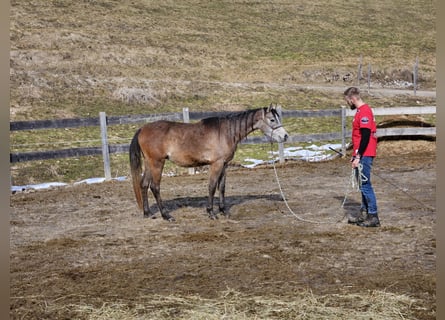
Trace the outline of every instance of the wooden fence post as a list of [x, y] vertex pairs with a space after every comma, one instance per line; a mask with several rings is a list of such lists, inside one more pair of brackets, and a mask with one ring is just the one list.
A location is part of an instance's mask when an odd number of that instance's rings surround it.
[[111, 180], [110, 160], [107, 133], [107, 121], [105, 112], [101, 112], [99, 113], [100, 123], [101, 135], [102, 147], [102, 151], [104, 166], [105, 180]]
[[[190, 109], [186, 107], [184, 108], [183, 109], [183, 122], [185, 123], [189, 123], [190, 121], [189, 110]], [[195, 168], [188, 168], [188, 173], [191, 175], [195, 174]]]
[[346, 108], [345, 106], [341, 106], [341, 125], [342, 147], [342, 151], [343, 157], [346, 156]]

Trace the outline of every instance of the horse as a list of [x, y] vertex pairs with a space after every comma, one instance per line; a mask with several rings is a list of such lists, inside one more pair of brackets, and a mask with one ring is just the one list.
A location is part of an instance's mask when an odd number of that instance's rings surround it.
[[[161, 120], [145, 124], [135, 132], [129, 148], [129, 156], [133, 189], [139, 209], [143, 210], [143, 216], [154, 218], [154, 213], [150, 210], [148, 202], [148, 188], [153, 194], [162, 217], [168, 221], [175, 221], [174, 217], [164, 210], [160, 193], [160, 185], [163, 168], [167, 159], [182, 167], [196, 167], [209, 165], [209, 174], [208, 197], [206, 211], [211, 219], [216, 219], [218, 214], [213, 211], [213, 201], [216, 189], [219, 188], [219, 212], [225, 216], [229, 216], [225, 208], [225, 191], [226, 171], [228, 164], [233, 158], [239, 142], [252, 132], [258, 129], [262, 131], [264, 135], [278, 142], [285, 142], [289, 136], [281, 124], [281, 120], [275, 106], [266, 107], [231, 113], [225, 115], [206, 118], [194, 123], [185, 123]], [[142, 157], [144, 170], [142, 171]]]

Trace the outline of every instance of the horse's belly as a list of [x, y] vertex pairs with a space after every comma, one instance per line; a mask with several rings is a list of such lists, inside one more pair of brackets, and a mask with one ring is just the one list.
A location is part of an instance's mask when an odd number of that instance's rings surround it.
[[210, 164], [212, 162], [210, 158], [211, 157], [206, 157], [204, 156], [200, 157], [196, 157], [196, 155], [190, 154], [184, 154], [180, 155], [172, 153], [174, 154], [168, 154], [168, 159], [178, 165], [184, 167], [194, 167], [206, 165]]

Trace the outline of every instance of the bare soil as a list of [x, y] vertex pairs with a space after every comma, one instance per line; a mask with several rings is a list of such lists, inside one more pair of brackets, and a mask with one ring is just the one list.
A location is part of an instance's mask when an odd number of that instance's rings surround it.
[[[138, 313], [149, 312], [151, 297], [198, 295], [203, 298], [217, 298], [228, 289], [253, 297], [272, 296], [289, 300], [298, 293], [307, 290], [315, 296], [326, 294], [356, 294], [365, 297], [375, 289], [414, 299], [403, 319], [435, 319], [436, 301], [435, 293], [436, 227], [435, 190], [436, 178], [435, 141], [379, 142], [379, 155], [375, 162], [373, 182], [377, 196], [382, 226], [378, 228], [363, 228], [346, 224], [345, 213], [359, 210], [360, 194], [348, 188], [351, 171], [348, 160], [339, 158], [324, 163], [290, 162], [277, 167], [278, 177], [292, 213], [288, 209], [281, 197], [272, 165], [255, 169], [229, 168], [226, 192], [231, 219], [210, 220], [205, 213], [207, 190], [207, 174], [163, 177], [161, 192], [167, 209], [178, 221], [170, 223], [160, 219], [144, 219], [136, 204], [130, 181], [114, 181], [91, 185], [83, 184], [44, 190], [11, 194], [11, 214], [10, 225], [11, 319], [82, 319], [88, 316], [69, 306], [90, 305], [100, 308], [104, 303], [123, 302], [131, 309], [141, 305], [146, 307]], [[354, 309], [355, 305], [340, 299], [331, 303]], [[151, 206], [156, 207], [150, 194]], [[313, 221], [305, 222], [297, 218]]]

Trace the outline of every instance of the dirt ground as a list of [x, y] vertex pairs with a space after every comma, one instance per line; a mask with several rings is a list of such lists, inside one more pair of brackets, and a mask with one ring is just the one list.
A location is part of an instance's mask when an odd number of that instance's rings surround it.
[[[82, 319], [88, 317], [73, 306], [86, 305], [100, 307], [105, 303], [124, 302], [130, 309], [142, 305], [146, 307], [138, 313], [149, 313], [151, 299], [155, 296], [181, 296], [196, 295], [213, 300], [229, 289], [249, 297], [273, 296], [285, 300], [302, 291], [309, 291], [314, 297], [326, 294], [355, 294], [365, 297], [376, 290], [409, 297], [412, 302], [407, 313], [394, 319], [435, 319], [436, 301], [436, 237], [435, 233], [436, 219], [435, 199], [436, 169], [435, 142], [417, 141], [379, 142], [379, 156], [375, 161], [373, 182], [378, 202], [382, 227], [366, 229], [346, 224], [345, 212], [358, 210], [360, 198], [349, 186], [351, 170], [347, 159], [337, 159], [326, 162], [289, 162], [277, 168], [278, 177], [292, 213], [288, 209], [281, 197], [272, 165], [254, 169], [229, 168], [226, 186], [227, 203], [232, 217], [209, 220], [205, 213], [207, 190], [207, 174], [163, 178], [161, 191], [167, 210], [176, 218], [176, 222], [170, 223], [160, 219], [144, 219], [137, 207], [129, 180], [87, 185], [85, 184], [12, 194], [10, 226], [11, 319]], [[353, 309], [354, 305], [340, 299], [332, 302]], [[151, 206], [156, 207], [150, 194]], [[176, 309], [178, 316], [184, 310]], [[305, 222], [297, 218], [314, 221]]]

